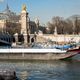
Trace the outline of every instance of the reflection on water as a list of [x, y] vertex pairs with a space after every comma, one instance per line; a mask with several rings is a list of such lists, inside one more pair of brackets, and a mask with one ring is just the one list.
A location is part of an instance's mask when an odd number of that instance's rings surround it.
[[18, 78], [19, 76], [19, 74], [24, 71], [27, 71], [29, 75], [28, 76], [28, 80], [80, 80], [80, 62], [78, 61], [16, 61], [18, 62], [14, 61], [0, 61], [0, 68], [12, 68], [13, 70], [13, 67], [16, 71]]

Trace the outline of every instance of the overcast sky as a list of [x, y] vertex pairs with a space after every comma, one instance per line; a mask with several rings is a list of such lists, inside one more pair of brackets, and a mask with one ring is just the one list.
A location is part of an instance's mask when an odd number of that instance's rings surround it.
[[32, 19], [30, 20], [35, 20], [35, 19], [37, 16], [40, 20], [41, 24], [47, 23], [47, 22], [51, 20], [53, 16], [60, 16], [66, 18], [72, 15], [77, 14], [79, 15], [80, 13], [80, 0], [0, 0], [0, 11], [3, 11], [5, 8], [8, 2], [8, 4], [11, 10], [19, 14], [21, 12], [21, 8], [22, 4], [26, 4], [27, 8], [28, 13], [29, 11], [29, 17]]

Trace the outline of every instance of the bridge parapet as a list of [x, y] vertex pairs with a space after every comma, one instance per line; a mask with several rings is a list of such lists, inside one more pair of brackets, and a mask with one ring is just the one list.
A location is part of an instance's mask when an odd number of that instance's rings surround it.
[[49, 40], [45, 39], [47, 38], [41, 35], [37, 35], [37, 39], [36, 42], [47, 42]]

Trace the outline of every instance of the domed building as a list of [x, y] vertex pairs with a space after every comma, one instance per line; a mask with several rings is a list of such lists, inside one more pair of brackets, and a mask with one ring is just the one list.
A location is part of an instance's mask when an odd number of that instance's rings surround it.
[[[5, 10], [4, 9], [1, 13], [0, 11], [0, 32], [7, 32], [11, 34], [17, 33], [21, 33], [21, 26], [22, 22], [21, 21], [21, 17], [22, 13], [21, 13], [18, 15], [14, 12], [11, 11], [7, 3]], [[34, 34], [36, 31], [37, 29], [38, 31], [35, 21], [33, 21], [29, 20], [29, 28], [30, 34]], [[24, 23], [24, 18], [23, 21]], [[27, 12], [27, 14], [28, 14], [28, 13]], [[26, 17], [27, 17], [27, 16], [26, 15]], [[26, 22], [27, 22], [27, 21], [26, 20]], [[39, 26], [39, 28], [40, 28], [40, 27]]]
[[19, 21], [20, 16], [18, 15], [15, 14], [17, 13], [12, 12], [9, 7], [7, 3], [6, 9], [2, 12], [0, 14], [0, 20], [4, 20], [16, 22]]
[[[0, 13], [0, 33], [2, 31], [6, 31], [6, 32], [10, 31], [10, 28], [14, 26], [12, 25], [15, 24], [19, 25], [20, 15], [18, 15], [10, 10], [9, 6], [7, 5], [5, 10], [1, 12]], [[15, 25], [14, 27], [16, 27]]]

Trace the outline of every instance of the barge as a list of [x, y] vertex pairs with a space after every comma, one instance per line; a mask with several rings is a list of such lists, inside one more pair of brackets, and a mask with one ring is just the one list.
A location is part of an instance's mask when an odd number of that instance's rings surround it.
[[12, 60], [56, 60], [69, 58], [76, 55], [80, 52], [80, 50], [79, 48], [77, 52], [75, 49], [75, 53], [73, 49], [73, 51], [62, 50], [52, 49], [23, 49], [25, 48], [21, 49], [23, 48], [19, 49], [14, 49], [10, 48], [12, 49], [0, 49], [0, 59], [5, 60], [3, 59]]

